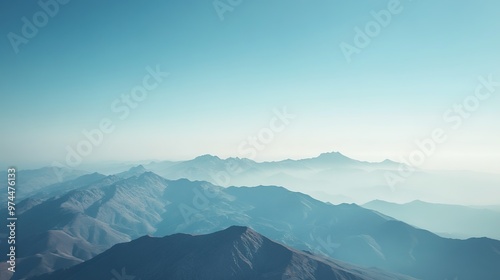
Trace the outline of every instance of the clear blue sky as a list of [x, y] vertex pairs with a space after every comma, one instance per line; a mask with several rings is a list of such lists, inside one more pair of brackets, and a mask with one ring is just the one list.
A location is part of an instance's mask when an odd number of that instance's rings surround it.
[[[348, 63], [339, 46], [343, 41], [353, 45], [356, 27], [364, 28], [373, 18], [370, 12], [385, 9], [390, 1], [304, 0], [244, 0], [221, 20], [211, 1], [85, 1], [73, 0], [59, 7], [59, 11], [26, 44], [19, 45], [16, 54], [7, 35], [11, 32], [21, 35], [24, 17], [33, 22], [33, 15], [43, 9], [35, 2], [6, 0], [0, 4], [1, 31], [0, 58], [1, 130], [0, 161], [2, 165], [35, 166], [65, 160], [67, 146], [75, 147], [84, 137], [81, 130], [97, 128], [101, 119], [110, 118], [116, 127], [85, 160], [89, 162], [108, 160], [187, 159], [200, 154], [211, 153], [223, 157], [244, 155], [237, 151], [240, 144], [266, 127], [273, 116], [273, 109], [285, 106], [297, 117], [256, 155], [256, 160], [309, 157], [328, 151], [338, 151], [357, 159], [378, 161], [388, 158], [398, 161], [415, 149], [414, 140], [425, 137], [435, 128], [444, 127], [450, 137], [425, 164], [427, 168], [464, 169], [500, 172], [500, 88], [456, 130], [451, 130], [441, 115], [472, 93], [478, 84], [477, 76], [491, 74], [500, 81], [500, 2], [492, 0], [476, 1], [401, 0], [402, 12], [393, 15], [390, 23]], [[147, 66], [157, 67], [171, 74], [123, 121], [110, 108], [113, 101], [143, 82]]]

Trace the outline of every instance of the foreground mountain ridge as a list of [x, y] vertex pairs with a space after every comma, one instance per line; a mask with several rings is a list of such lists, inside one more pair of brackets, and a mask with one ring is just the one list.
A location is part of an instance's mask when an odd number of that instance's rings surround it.
[[111, 277], [118, 272], [123, 276], [146, 280], [170, 279], [175, 280], [218, 280], [227, 279], [280, 280], [284, 279], [325, 280], [410, 280], [414, 278], [384, 272], [376, 269], [366, 269], [330, 260], [297, 250], [275, 242], [261, 235], [248, 227], [234, 226], [211, 234], [201, 235], [176, 234], [160, 238], [145, 236], [130, 242], [116, 245], [105, 252], [86, 262], [71, 268], [32, 278], [32, 280], [67, 280], [106, 279]]

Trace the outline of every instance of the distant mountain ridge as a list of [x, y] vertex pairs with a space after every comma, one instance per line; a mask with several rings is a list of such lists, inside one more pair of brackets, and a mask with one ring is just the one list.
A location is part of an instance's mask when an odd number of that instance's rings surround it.
[[[157, 162], [145, 165], [145, 168], [169, 179], [178, 179], [185, 178], [193, 180], [207, 181], [219, 186], [246, 185], [277, 185], [286, 186], [293, 190], [303, 192], [324, 200], [329, 200], [335, 203], [348, 202], [355, 202], [352, 198], [344, 199], [358, 192], [358, 188], [387, 184], [383, 173], [388, 170], [396, 170], [400, 164], [389, 160], [374, 163], [354, 160], [338, 152], [322, 153], [317, 157], [296, 160], [290, 159], [277, 161], [259, 162], [244, 158], [236, 158], [232, 157], [225, 159], [211, 155], [203, 155], [190, 160], [178, 162]], [[351, 182], [348, 189], [343, 182]], [[344, 197], [338, 200], [334, 197]], [[335, 186], [335, 188], [327, 187], [324, 186]]]
[[[48, 186], [53, 185], [75, 179], [90, 172], [66, 168], [54, 167], [43, 167], [38, 169], [20, 170], [16, 170], [16, 182], [18, 186], [22, 186], [22, 188], [18, 188], [16, 192], [16, 198], [19, 200], [32, 196]], [[0, 189], [7, 189], [7, 180], [0, 180]], [[7, 171], [0, 171], [0, 178], [7, 178]], [[7, 204], [1, 202], [6, 202], [6, 196], [0, 196], [0, 202], [3, 205]]]
[[460, 238], [462, 239], [474, 237], [487, 237], [500, 240], [500, 211], [496, 211], [488, 209], [479, 209], [471, 207], [454, 205], [430, 203], [419, 201], [415, 201], [404, 204], [399, 204], [376, 200], [363, 205], [362, 206], [406, 222], [415, 226], [429, 230], [447, 237]]
[[[500, 174], [487, 174], [471, 172], [454, 171], [426, 171], [387, 159], [380, 162], [369, 162], [356, 160], [348, 157], [339, 152], [323, 153], [316, 157], [295, 160], [291, 159], [266, 162], [256, 162], [252, 160], [243, 158], [233, 158], [222, 159], [216, 156], [208, 155], [199, 156], [191, 160], [176, 162], [156, 162], [144, 165], [145, 168], [169, 179], [179, 179], [184, 178], [210, 182], [216, 185], [225, 186], [241, 186], [272, 185], [285, 186], [290, 189], [311, 195], [318, 199], [335, 203], [353, 203], [362, 204], [377, 199], [406, 202], [417, 199], [422, 200], [436, 200], [452, 204], [497, 204], [500, 196]], [[408, 177], [408, 170], [413, 170]], [[398, 178], [394, 185], [394, 178]]]
[[[97, 164], [95, 171], [106, 174], [114, 174], [119, 177], [137, 175], [145, 170], [154, 172], [165, 178], [172, 180], [186, 178], [190, 180], [206, 181], [219, 186], [243, 186], [270, 185], [285, 186], [289, 189], [308, 194], [320, 200], [335, 203], [353, 203], [362, 204], [379, 199], [388, 201], [403, 202], [414, 200], [435, 201], [450, 204], [496, 205], [500, 196], [500, 174], [492, 174], [456, 171], [428, 171], [416, 169], [388, 159], [380, 162], [369, 162], [352, 159], [338, 152], [328, 152], [315, 157], [303, 159], [290, 159], [266, 162], [257, 162], [249, 159], [232, 157], [224, 159], [211, 155], [202, 155], [190, 160], [182, 161], [165, 161], [145, 163], [139, 166], [131, 164]], [[52, 178], [56, 174], [60, 177], [68, 177], [58, 183], [76, 178], [70, 169], [53, 169]], [[408, 177], [408, 170], [413, 170]], [[40, 186], [51, 185], [46, 183]], [[85, 167], [92, 170], [90, 166]]]

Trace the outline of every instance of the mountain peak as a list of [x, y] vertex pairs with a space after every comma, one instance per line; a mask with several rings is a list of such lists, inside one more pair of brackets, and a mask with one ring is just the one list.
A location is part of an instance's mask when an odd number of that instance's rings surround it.
[[245, 226], [230, 226], [230, 227], [224, 230], [220, 231], [220, 233], [228, 236], [229, 237], [238, 237], [240, 236], [249, 234], [250, 235], [259, 235], [259, 234], [250, 228]]
[[230, 232], [241, 233], [239, 234], [249, 231], [253, 231], [252, 229], [246, 226], [240, 226], [235, 225], [228, 227], [225, 231]]
[[150, 182], [165, 182], [166, 180], [166, 179], [155, 173], [150, 171], [146, 171], [142, 173], [137, 177], [140, 180], [147, 180]]
[[339, 152], [329, 152], [327, 153], [323, 153], [318, 156], [317, 159], [334, 160], [352, 160], [352, 159], [346, 156]]
[[399, 165], [401, 164], [397, 162], [389, 159], [386, 159], [382, 161], [381, 160], [380, 164], [391, 165]]
[[339, 152], [324, 152], [326, 153], [322, 153], [318, 156], [321, 157], [346, 157], [346, 156]]
[[147, 170], [142, 164], [137, 166], [132, 167], [127, 171], [131, 172], [146, 172]]
[[143, 165], [139, 165], [137, 166], [131, 167], [129, 170], [116, 174], [115, 175], [120, 178], [128, 178], [136, 176], [139, 176], [148, 171], [149, 170], [145, 169]]
[[229, 241], [233, 244], [244, 244], [244, 246], [249, 246], [250, 244], [255, 248], [261, 247], [262, 241], [266, 238], [260, 234], [249, 227], [245, 226], [231, 226], [225, 229], [208, 235], [214, 240], [226, 240], [228, 243]]
[[205, 155], [201, 155], [195, 158], [194, 160], [222, 160], [217, 156], [216, 156], [208, 154], [203, 154]]

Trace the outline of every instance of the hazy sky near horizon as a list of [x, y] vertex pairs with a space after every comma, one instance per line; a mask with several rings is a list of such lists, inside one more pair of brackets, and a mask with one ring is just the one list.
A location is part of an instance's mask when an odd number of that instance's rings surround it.
[[[360, 1], [244, 0], [220, 19], [212, 1], [71, 1], [57, 10], [27, 43], [18, 44], [18, 54], [10, 41], [11, 32], [21, 36], [25, 18], [32, 23], [35, 14], [43, 10], [37, 2], [3, 1], [0, 5], [1, 30], [0, 51], [0, 92], [1, 96], [0, 127], [3, 133], [0, 148], [0, 165], [34, 166], [47, 165], [55, 161], [65, 163], [69, 148], [73, 150], [86, 139], [82, 130], [96, 130], [103, 119], [109, 119], [115, 130], [103, 134], [102, 142], [91, 147], [92, 151], [81, 159], [86, 162], [185, 159], [208, 153], [224, 157], [252, 157], [257, 161], [309, 157], [335, 150], [356, 159], [373, 161], [406, 159], [417, 147], [415, 140], [429, 137], [434, 129], [442, 128], [447, 137], [425, 161], [422, 167], [433, 169], [463, 169], [500, 173], [500, 86], [464, 117], [450, 110], [475, 93], [480, 76], [500, 82], [499, 1], [400, 1], [400, 13], [392, 14], [390, 22], [348, 61], [339, 46], [343, 42], [355, 46], [356, 27], [362, 29], [374, 19], [372, 13], [387, 9], [389, 1]], [[148, 67], [170, 73], [142, 101], [129, 103], [122, 100], [149, 75]], [[270, 125], [284, 107], [295, 118]], [[253, 147], [248, 138], [260, 134], [267, 140]], [[274, 127], [273, 138], [267, 132]]]

